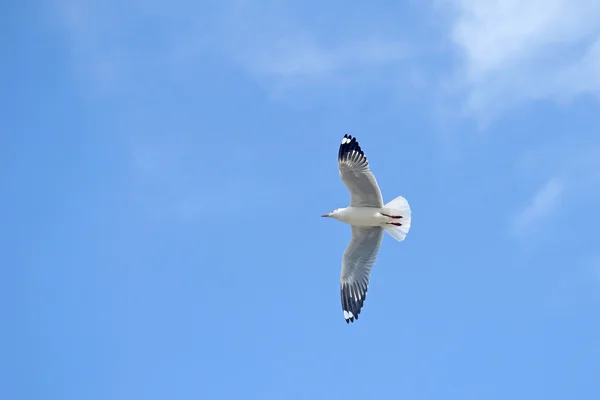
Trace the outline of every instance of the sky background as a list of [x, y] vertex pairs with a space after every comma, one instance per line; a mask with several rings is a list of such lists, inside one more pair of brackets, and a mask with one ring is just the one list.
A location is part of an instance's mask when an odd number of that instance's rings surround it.
[[[600, 3], [596, 0], [505, 0], [374, 1], [352, 5], [341, 1], [120, 1], [32, 0], [3, 2], [0, 27], [0, 189], [0, 313], [0, 398], [5, 399], [500, 399], [600, 399], [600, 102]], [[401, 194], [412, 204], [413, 224], [404, 243], [385, 235], [359, 321], [345, 324], [339, 297], [340, 260], [352, 234], [348, 226], [318, 216], [349, 203], [349, 196], [337, 173], [337, 150], [344, 133], [357, 136], [387, 201]]]

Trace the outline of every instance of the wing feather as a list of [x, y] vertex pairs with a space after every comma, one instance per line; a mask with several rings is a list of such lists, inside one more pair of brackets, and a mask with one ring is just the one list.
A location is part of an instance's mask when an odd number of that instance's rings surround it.
[[350, 193], [351, 197], [350, 205], [356, 207], [383, 207], [383, 202], [382, 195], [376, 180], [369, 167], [368, 161], [356, 139], [350, 135], [344, 135], [338, 153], [338, 163], [340, 176]]
[[365, 301], [369, 282], [370, 272], [375, 263], [382, 239], [383, 233], [383, 229], [379, 227], [362, 227], [352, 226], [352, 238], [343, 256], [340, 283], [341, 301], [345, 319], [347, 323], [352, 322], [358, 318]]

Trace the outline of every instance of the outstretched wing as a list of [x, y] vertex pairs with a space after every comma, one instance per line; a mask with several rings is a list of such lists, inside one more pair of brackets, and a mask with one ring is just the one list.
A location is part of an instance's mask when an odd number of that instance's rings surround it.
[[383, 229], [379, 227], [362, 227], [352, 226], [352, 238], [343, 256], [340, 284], [341, 288], [341, 301], [345, 319], [347, 323], [357, 320], [363, 306], [368, 288], [370, 272], [375, 263], [382, 239], [383, 233]]
[[377, 182], [369, 167], [368, 161], [356, 139], [350, 135], [344, 135], [339, 149], [338, 158], [338, 162], [340, 177], [350, 192], [351, 198], [350, 205], [356, 207], [383, 207], [383, 199]]

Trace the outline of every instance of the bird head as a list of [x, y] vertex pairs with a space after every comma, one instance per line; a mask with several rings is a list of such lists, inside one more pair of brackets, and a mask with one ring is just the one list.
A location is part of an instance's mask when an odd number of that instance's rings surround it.
[[336, 209], [331, 212], [327, 214], [324, 214], [320, 217], [324, 217], [335, 218], [338, 214], [340, 209]]

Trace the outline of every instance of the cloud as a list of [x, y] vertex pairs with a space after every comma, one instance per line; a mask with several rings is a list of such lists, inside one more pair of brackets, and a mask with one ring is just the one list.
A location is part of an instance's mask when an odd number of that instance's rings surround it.
[[[308, 87], [312, 85], [353, 85], [385, 79], [377, 75], [385, 70], [387, 76], [392, 73], [399, 75], [406, 71], [396, 69], [414, 55], [409, 43], [398, 30], [397, 21], [393, 21], [388, 14], [380, 13], [372, 8], [358, 5], [341, 17], [336, 7], [324, 7], [318, 2], [301, 3], [270, 1], [262, 2], [260, 8], [248, 0], [222, 2], [209, 29], [212, 40], [205, 42], [209, 51], [223, 56], [271, 89], [285, 90], [299, 86]], [[189, 46], [194, 47], [194, 43], [190, 41]]]
[[[449, 35], [454, 48], [459, 51], [459, 65], [451, 79], [452, 84], [437, 88], [435, 102], [441, 90], [449, 91], [453, 102], [459, 96], [465, 112], [485, 122], [508, 109], [528, 100], [549, 98], [564, 102], [583, 94], [600, 95], [600, 2], [593, 0], [511, 0], [499, 1], [477, 0], [434, 0], [452, 10], [449, 31], [398, 19], [393, 13], [379, 14], [370, 7], [356, 7], [333, 26], [328, 21], [337, 16], [335, 8], [324, 8], [317, 4], [285, 3], [267, 0], [258, 7], [246, 0], [215, 1], [201, 6], [185, 0], [177, 0], [168, 7], [159, 2], [131, 1], [123, 13], [115, 2], [60, 0], [58, 12], [68, 32], [81, 68], [99, 92], [124, 91], [139, 79], [182, 79], [187, 76], [192, 77], [207, 58], [221, 57], [240, 67], [273, 90], [285, 90], [299, 86], [331, 84], [347, 86], [366, 83], [391, 82], [412, 85], [411, 76], [432, 81], [433, 61], [440, 55], [435, 36]], [[438, 72], [435, 80], [442, 78], [446, 72]], [[143, 34], [132, 29], [134, 25], [143, 30]], [[414, 15], [420, 15], [417, 7], [413, 7]], [[317, 11], [325, 16], [316, 19]]]
[[[94, 91], [111, 94], [125, 92], [142, 79], [196, 79], [198, 70], [208, 61], [224, 61], [239, 68], [271, 89], [286, 90], [299, 86], [330, 84], [350, 85], [354, 83], [387, 79], [379, 73], [386, 67], [399, 76], [407, 71], [393, 70], [410, 56], [409, 46], [389, 29], [372, 22], [384, 18], [375, 14], [349, 16], [332, 29], [329, 23], [323, 26], [311, 18], [305, 18], [321, 5], [282, 4], [276, 1], [265, 1], [259, 6], [244, 0], [231, 0], [199, 6], [186, 0], [177, 0], [169, 6], [159, 2], [144, 2], [135, 0], [127, 4], [127, 13], [122, 13], [116, 2], [101, 2], [94, 0], [60, 0], [57, 12], [72, 47], [77, 70]], [[327, 9], [331, 14], [336, 9]]]
[[[211, 80], [210, 68], [203, 70], [203, 61], [214, 56], [216, 51], [213, 45], [229, 46], [232, 42], [226, 40], [220, 31], [206, 21], [217, 20], [218, 9], [184, 0], [176, 0], [172, 3], [134, 0], [124, 5], [116, 1], [78, 0], [60, 0], [58, 8], [52, 10], [53, 21], [61, 28], [71, 56], [70, 66], [79, 79], [81, 94], [95, 99], [101, 97], [115, 106], [111, 121], [112, 134], [120, 139], [112, 144], [127, 156], [129, 163], [123, 173], [130, 179], [133, 202], [151, 217], [185, 220], [214, 219], [213, 204], [217, 198], [220, 206], [231, 210], [224, 218], [242, 220], [250, 215], [247, 210], [261, 210], [281, 195], [280, 188], [265, 175], [260, 162], [262, 150], [256, 142], [239, 147], [230, 136], [243, 135], [242, 131], [225, 135], [212, 121], [204, 121], [196, 106], [180, 97], [179, 85], [185, 80], [188, 93], [198, 93], [200, 105], [203, 101], [202, 82]], [[240, 193], [244, 194], [244, 207], [239, 207]], [[211, 149], [200, 157], [198, 150]]]
[[80, 82], [86, 93], [90, 93], [103, 95], [111, 92], [120, 86], [126, 79], [125, 74], [127, 70], [131, 68], [131, 62], [134, 58], [121, 42], [117, 41], [114, 33], [119, 31], [122, 24], [116, 19], [96, 1], [90, 0], [77, 1], [73, 0], [60, 0], [51, 17], [56, 17], [65, 35], [65, 40], [70, 48], [72, 72], [82, 78]]
[[[522, 237], [535, 233], [549, 218], [560, 218], [574, 211], [591, 206], [596, 203], [600, 193], [600, 148], [595, 142], [577, 141], [575, 145], [556, 144], [543, 150], [539, 149], [534, 153], [527, 154], [521, 162], [517, 164], [519, 175], [524, 181], [530, 181], [543, 174], [547, 176], [548, 171], [554, 171], [553, 176], [534, 192], [527, 205], [517, 212], [512, 221], [510, 228], [513, 236]], [[593, 213], [584, 223], [594, 224], [598, 222]]]
[[466, 95], [465, 112], [484, 120], [489, 119], [510, 108], [527, 101], [538, 99], [550, 99], [567, 102], [576, 96], [585, 94], [600, 95], [600, 2], [593, 0], [508, 0], [500, 1], [478, 0], [449, 0], [449, 4], [455, 16], [451, 28], [451, 37], [461, 56], [458, 77], [460, 90]]
[[515, 235], [520, 236], [530, 232], [532, 229], [536, 228], [538, 224], [548, 217], [552, 216], [562, 200], [565, 188], [565, 181], [560, 177], [553, 177], [547, 182], [535, 193], [527, 206], [519, 212], [514, 219], [512, 228]]
[[115, 99], [120, 95], [144, 91], [160, 83], [180, 82], [183, 68], [193, 69], [194, 73], [184, 74], [191, 81], [197, 76], [206, 47], [204, 38], [198, 33], [197, 26], [202, 25], [214, 15], [208, 9], [205, 13], [202, 6], [187, 0], [178, 0], [168, 3], [152, 0], [147, 1], [133, 0], [124, 3], [113, 0], [58, 0], [55, 8], [50, 11], [49, 19], [61, 29], [65, 43], [69, 50], [69, 66], [74, 74], [81, 78], [79, 82], [86, 95], [111, 97]]
[[406, 57], [406, 46], [398, 41], [391, 41], [379, 38], [363, 39], [337, 43], [328, 47], [318, 43], [317, 39], [311, 35], [292, 35], [278, 39], [242, 56], [247, 66], [254, 72], [262, 74], [267, 74], [282, 78], [288, 78], [308, 76], [323, 76], [345, 71], [366, 68], [385, 66], [398, 61]]

